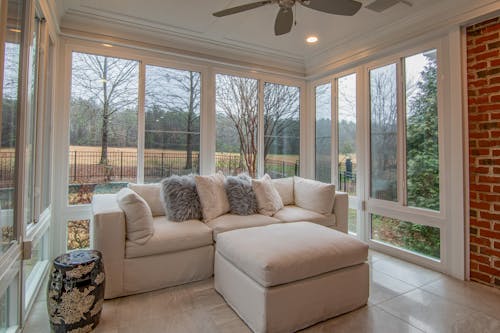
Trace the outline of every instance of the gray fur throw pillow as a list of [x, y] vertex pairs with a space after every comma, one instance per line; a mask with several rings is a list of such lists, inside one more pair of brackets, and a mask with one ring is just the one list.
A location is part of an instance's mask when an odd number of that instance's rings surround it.
[[173, 175], [173, 176], [166, 178], [161, 181], [160, 192], [160, 197], [165, 210], [166, 215], [170, 221], [174, 221], [179, 222], [194, 219], [201, 219], [202, 217], [200, 200], [196, 188], [196, 184], [192, 175], [182, 176]]
[[252, 181], [249, 175], [241, 174], [237, 176], [230, 176], [226, 177], [225, 186], [226, 191], [232, 214], [243, 215], [251, 215], [257, 213], [257, 202], [255, 194], [252, 187]]

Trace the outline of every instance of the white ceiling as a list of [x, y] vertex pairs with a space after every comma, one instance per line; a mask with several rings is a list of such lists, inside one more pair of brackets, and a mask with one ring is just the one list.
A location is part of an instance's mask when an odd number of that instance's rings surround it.
[[[255, 0], [141, 0], [56, 0], [63, 11], [62, 27], [68, 26], [73, 29], [88, 30], [97, 29], [98, 23], [106, 21], [143, 28], [170, 35], [178, 41], [183, 39], [194, 45], [199, 44], [201, 49], [229, 49], [234, 49], [268, 55], [277, 60], [281, 58], [285, 61], [307, 64], [310, 59], [339, 49], [355, 40], [364, 40], [393, 26], [398, 31], [408, 23], [408, 29], [415, 30], [416, 21], [424, 30], [426, 20], [436, 20], [460, 11], [462, 7], [468, 9], [472, 4], [497, 3], [493, 0], [408, 0], [413, 3], [412, 7], [400, 3], [382, 13], [376, 13], [363, 7], [354, 17], [337, 16], [316, 11], [297, 5], [296, 17], [297, 25], [293, 27], [291, 33], [281, 36], [274, 36], [274, 22], [278, 9], [277, 5], [273, 4], [241, 13], [221, 18], [212, 17], [213, 12], [250, 2]], [[309, 33], [319, 36], [320, 42], [315, 46], [306, 45], [304, 39]], [[93, 19], [95, 24], [85, 27], [82, 23], [84, 19]], [[374, 0], [359, 0], [366, 6]]]

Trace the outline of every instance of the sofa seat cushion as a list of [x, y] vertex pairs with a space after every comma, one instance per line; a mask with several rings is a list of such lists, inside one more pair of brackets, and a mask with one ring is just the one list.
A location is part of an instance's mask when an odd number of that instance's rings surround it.
[[164, 216], [162, 217], [155, 217], [153, 222], [154, 228], [154, 235], [143, 245], [138, 245], [127, 240], [125, 254], [126, 258], [132, 258], [149, 256], [191, 249], [213, 244], [211, 229], [202, 222], [197, 220], [190, 220], [182, 222], [175, 222], [167, 220]]
[[207, 224], [213, 231], [213, 239], [217, 241], [218, 234], [228, 231], [238, 229], [255, 227], [267, 225], [280, 222], [278, 219], [260, 214], [256, 214], [244, 216], [232, 214], [226, 214], [219, 217], [208, 222]]
[[307, 221], [322, 225], [328, 227], [334, 226], [336, 221], [334, 214], [329, 214], [325, 215], [293, 205], [289, 205], [291, 206], [286, 206], [275, 214], [273, 217], [283, 222], [292, 222]]
[[306, 222], [296, 222], [292, 223], [282, 223], [261, 227], [236, 230], [219, 234], [215, 251], [259, 284], [265, 287], [275, 286], [311, 277], [364, 263], [367, 259], [368, 251], [368, 245], [350, 236], [335, 230], [312, 223]]

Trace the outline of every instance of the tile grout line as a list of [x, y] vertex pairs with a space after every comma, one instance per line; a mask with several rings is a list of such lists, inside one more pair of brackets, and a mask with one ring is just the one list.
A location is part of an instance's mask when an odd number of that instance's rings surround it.
[[415, 326], [406, 320], [395, 315], [390, 312], [387, 311], [381, 307], [380, 307], [377, 305], [372, 305], [375, 307], [384, 312], [392, 317], [396, 318], [402, 321], [407, 324], [411, 327], [423, 333], [425, 333], [425, 331]]

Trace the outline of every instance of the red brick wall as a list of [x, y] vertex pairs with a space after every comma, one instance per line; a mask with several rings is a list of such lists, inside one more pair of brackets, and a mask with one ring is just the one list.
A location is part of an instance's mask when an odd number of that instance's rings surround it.
[[467, 27], [467, 69], [468, 91], [469, 150], [470, 192], [470, 275], [472, 280], [500, 288], [500, 17]]

